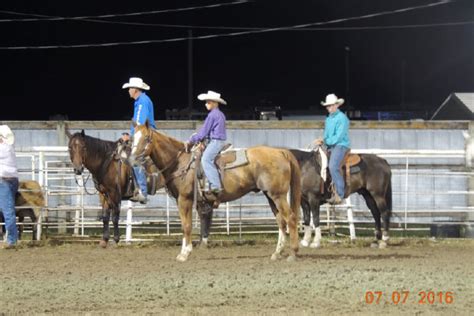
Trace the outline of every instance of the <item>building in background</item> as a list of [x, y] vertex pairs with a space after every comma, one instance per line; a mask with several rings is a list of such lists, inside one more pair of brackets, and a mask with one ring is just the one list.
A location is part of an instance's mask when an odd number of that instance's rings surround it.
[[438, 108], [431, 117], [431, 120], [474, 120], [474, 93], [451, 93], [448, 97]]

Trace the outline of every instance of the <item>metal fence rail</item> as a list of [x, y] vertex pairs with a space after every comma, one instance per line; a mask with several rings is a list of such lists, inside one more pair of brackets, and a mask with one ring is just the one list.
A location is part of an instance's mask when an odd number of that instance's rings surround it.
[[[458, 162], [466, 156], [464, 150], [352, 150], [352, 152], [377, 154], [392, 163], [394, 208], [392, 222], [407, 230], [413, 225], [438, 224], [442, 223], [455, 224], [472, 224], [474, 207], [469, 205], [468, 197], [474, 193], [469, 189], [468, 180], [474, 176], [474, 172], [466, 169]], [[74, 176], [66, 147], [62, 146], [22, 148], [17, 154], [19, 161], [21, 178], [37, 180], [41, 184], [46, 200], [46, 206], [42, 210], [38, 224], [37, 237], [41, 238], [43, 225], [49, 229], [78, 236], [84, 236], [102, 227], [102, 223], [98, 218], [100, 207], [97, 194], [88, 194], [96, 192], [86, 172], [82, 178]], [[176, 202], [162, 190], [150, 199], [149, 205], [145, 207], [127, 201], [122, 203], [120, 227], [125, 229], [125, 241], [138, 240], [132, 236], [143, 231], [150, 235], [169, 235], [181, 230]], [[277, 232], [277, 226], [273, 215], [263, 195], [252, 193], [236, 201], [223, 204], [214, 213], [213, 229], [225, 234], [239, 234], [261, 232]], [[353, 194], [343, 206], [332, 208], [326, 205], [321, 208], [321, 223], [328, 226], [337, 223], [349, 228], [350, 238], [355, 238], [356, 225], [373, 223], [372, 215], [361, 198]], [[424, 159], [434, 160], [442, 159], [443, 163], [439, 165], [423, 164]], [[195, 213], [193, 225], [196, 229], [200, 225]]]

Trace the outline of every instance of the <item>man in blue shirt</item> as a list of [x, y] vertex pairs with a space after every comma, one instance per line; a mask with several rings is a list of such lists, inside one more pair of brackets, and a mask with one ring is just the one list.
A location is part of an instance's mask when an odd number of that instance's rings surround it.
[[325, 122], [324, 139], [316, 139], [316, 144], [321, 145], [325, 143], [330, 153], [329, 168], [332, 179], [336, 189], [336, 193], [326, 202], [333, 204], [341, 204], [345, 191], [345, 183], [340, 171], [340, 167], [345, 155], [350, 148], [349, 131], [350, 122], [346, 115], [338, 109], [344, 102], [344, 99], [340, 99], [334, 94], [330, 94], [326, 96], [326, 100], [320, 103], [328, 110], [329, 114]]
[[[144, 124], [148, 120], [150, 126], [156, 129], [153, 104], [151, 100], [145, 92], [146, 91], [150, 90], [150, 86], [145, 83], [141, 78], [135, 77], [131, 77], [128, 83], [123, 84], [122, 88], [124, 89], [128, 88], [128, 91], [131, 98], [135, 100], [134, 105], [134, 112], [132, 121], [138, 125]], [[133, 167], [137, 184], [138, 184], [139, 188], [135, 193], [133, 198], [131, 200], [139, 202], [143, 204], [147, 203], [147, 185], [145, 169], [141, 165], [133, 166]], [[130, 129], [130, 135], [133, 137], [135, 129], [132, 122]], [[129, 140], [129, 137], [123, 136], [123, 140]]]
[[220, 94], [213, 91], [208, 91], [208, 93], [199, 95], [198, 99], [202, 101], [206, 101], [205, 106], [209, 112], [203, 125], [197, 133], [191, 136], [189, 140], [186, 144], [187, 149], [190, 145], [201, 141], [208, 137], [210, 140], [202, 156], [202, 163], [205, 174], [210, 184], [209, 188], [211, 193], [217, 196], [223, 191], [218, 171], [215, 165], [214, 161], [216, 157], [225, 144], [226, 136], [226, 120], [225, 115], [219, 110], [219, 104], [228, 104], [222, 99]]

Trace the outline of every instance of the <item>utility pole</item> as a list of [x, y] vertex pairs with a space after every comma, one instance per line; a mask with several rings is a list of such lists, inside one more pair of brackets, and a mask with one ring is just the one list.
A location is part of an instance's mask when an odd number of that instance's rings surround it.
[[350, 52], [350, 48], [349, 46], [345, 46], [345, 62], [346, 90], [346, 95], [344, 96], [346, 101], [346, 104], [350, 106], [350, 75], [349, 77], [350, 71], [350, 66], [349, 62]]
[[193, 101], [193, 33], [192, 29], [188, 29], [188, 55], [187, 53], [188, 60], [188, 108], [192, 109]]
[[404, 58], [401, 63], [401, 106], [402, 110], [404, 110], [406, 109], [405, 104], [405, 77], [406, 61]]

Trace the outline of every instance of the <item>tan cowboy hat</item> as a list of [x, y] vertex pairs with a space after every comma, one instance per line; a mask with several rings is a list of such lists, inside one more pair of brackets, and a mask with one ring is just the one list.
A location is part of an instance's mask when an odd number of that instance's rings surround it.
[[144, 90], [150, 90], [150, 86], [145, 83], [141, 78], [135, 77], [131, 77], [128, 83], [123, 84], [122, 89], [131, 88], [138, 88]]
[[198, 99], [202, 101], [206, 101], [208, 100], [215, 101], [222, 104], [226, 105], [227, 103], [226, 101], [221, 98], [221, 94], [209, 90], [207, 93], [203, 93], [198, 96]]
[[14, 135], [10, 128], [6, 125], [0, 125], [0, 136], [3, 140], [3, 141], [9, 145], [13, 145], [14, 143]]
[[325, 101], [321, 101], [321, 105], [323, 106], [327, 106], [335, 104], [340, 105], [341, 105], [345, 102], [344, 99], [340, 98], [340, 99], [334, 94], [328, 94], [326, 97]]

